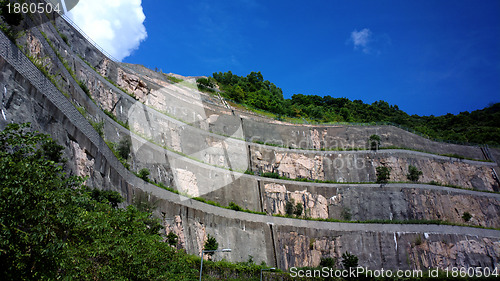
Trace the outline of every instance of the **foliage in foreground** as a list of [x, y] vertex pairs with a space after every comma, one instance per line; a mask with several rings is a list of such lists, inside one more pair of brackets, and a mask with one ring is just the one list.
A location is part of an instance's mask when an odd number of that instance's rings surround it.
[[[187, 254], [172, 247], [176, 245], [178, 237], [172, 232], [164, 238], [158, 233], [161, 226], [158, 220], [152, 217], [151, 208], [145, 208], [140, 203], [126, 208], [117, 208], [124, 200], [117, 192], [91, 189], [82, 184], [84, 180], [80, 177], [68, 176], [63, 173], [62, 146], [56, 144], [49, 136], [29, 131], [29, 124], [12, 124], [0, 133], [0, 265], [0, 275], [3, 280], [52, 280], [57, 279], [74, 280], [197, 280], [199, 275], [200, 257]], [[232, 263], [223, 260], [218, 262], [206, 261], [203, 280], [219, 280], [220, 276], [232, 280], [258, 280], [260, 270], [266, 264], [258, 265], [252, 262]], [[218, 249], [215, 237], [209, 236], [205, 249]]]
[[84, 280], [166, 280], [193, 279], [197, 277], [196, 261], [187, 255], [177, 252], [164, 242], [158, 232], [161, 224], [148, 213], [139, 211], [133, 205], [123, 209], [115, 207], [123, 200], [116, 192], [90, 190], [82, 184], [82, 178], [65, 176], [60, 160], [62, 147], [58, 146], [46, 135], [29, 132], [26, 125], [12, 124], [0, 134], [0, 253], [1, 275], [8, 280], [56, 279], [69, 277]]

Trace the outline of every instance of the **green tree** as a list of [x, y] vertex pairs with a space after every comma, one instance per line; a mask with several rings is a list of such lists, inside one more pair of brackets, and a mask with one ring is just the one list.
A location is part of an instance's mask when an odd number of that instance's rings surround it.
[[131, 144], [132, 146], [131, 140], [129, 137], [125, 137], [120, 140], [120, 141], [117, 148], [117, 153], [118, 151], [119, 156], [125, 160], [127, 160], [131, 151]]
[[171, 246], [176, 246], [178, 242], [178, 236], [174, 233], [171, 231], [167, 234], [166, 239], [167, 237], [167, 243]]
[[423, 173], [422, 171], [418, 170], [418, 168], [414, 166], [410, 165], [409, 166], [408, 171], [409, 171], [407, 175], [407, 179], [413, 182], [418, 182], [419, 178]]
[[464, 212], [462, 216], [462, 219], [466, 222], [470, 221], [470, 220], [472, 217], [472, 215], [468, 212]]
[[[0, 134], [0, 261], [3, 278], [12, 280], [17, 279], [37, 279], [41, 276], [54, 277], [63, 254], [65, 245], [64, 240], [67, 236], [66, 231], [74, 227], [78, 220], [69, 219], [76, 208], [75, 188], [80, 185], [81, 179], [73, 177], [65, 178], [60, 164], [52, 161], [60, 155], [57, 151], [46, 151], [47, 147], [58, 148], [48, 136], [29, 132], [29, 124], [10, 124]], [[59, 220], [60, 216], [67, 220]]]
[[342, 254], [342, 264], [345, 269], [355, 268], [358, 267], [358, 257], [346, 251], [346, 252]]
[[304, 207], [303, 209], [303, 204], [301, 203], [297, 203], [296, 205], [293, 213], [298, 217], [300, 217], [302, 215], [303, 211]]
[[321, 257], [320, 261], [320, 265], [318, 266], [322, 267], [335, 268], [336, 263], [336, 259], [331, 257]]
[[114, 191], [108, 190], [92, 189], [88, 189], [88, 191], [92, 199], [98, 202], [103, 203], [109, 203], [113, 208], [117, 208], [119, 204], [123, 202], [124, 200], [122, 196], [118, 193]]
[[287, 216], [291, 216], [293, 215], [295, 210], [294, 209], [294, 205], [292, 201], [286, 201], [285, 208], [285, 212]]
[[11, 123], [0, 135], [0, 265], [0, 274], [4, 280], [45, 280], [49, 279], [94, 280], [178, 280], [184, 277], [188, 280], [196, 279], [197, 271], [194, 267], [192, 260], [176, 252], [164, 242], [158, 231], [161, 227], [158, 220], [153, 218], [151, 213], [138, 211], [133, 205], [121, 210], [115, 205], [123, 200], [115, 191], [94, 191], [82, 185], [83, 179], [76, 177], [68, 177], [63, 173], [61, 164], [52, 160], [54, 155], [61, 156], [55, 144], [43, 145], [52, 141], [48, 136], [29, 131], [28, 124], [19, 125]]
[[144, 168], [140, 170], [138, 174], [138, 177], [144, 180], [145, 181], [149, 181], [149, 179], [150, 171], [146, 168]]
[[371, 135], [369, 139], [370, 145], [370, 149], [373, 150], [378, 150], [378, 149], [380, 145], [381, 139], [379, 135], [374, 134], [372, 135]]
[[[207, 239], [204, 245], [204, 250], [208, 250], [213, 251], [217, 250], [219, 245], [215, 237], [214, 237], [209, 234], [207, 235]], [[213, 257], [214, 252], [208, 252], [209, 260], [212, 260], [212, 255]]]
[[391, 169], [390, 167], [380, 166], [376, 168], [376, 174], [377, 178], [376, 182], [379, 183], [387, 183], [390, 177], [390, 173]]

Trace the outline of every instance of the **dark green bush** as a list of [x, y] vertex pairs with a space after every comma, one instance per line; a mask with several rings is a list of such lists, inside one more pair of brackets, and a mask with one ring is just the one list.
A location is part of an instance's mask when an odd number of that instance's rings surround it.
[[462, 219], [466, 222], [470, 221], [470, 220], [472, 217], [472, 215], [468, 212], [464, 212], [462, 216]]
[[409, 164], [409, 169], [408, 167], [409, 172], [407, 175], [408, 180], [412, 181], [413, 182], [418, 182], [419, 178], [423, 173], [422, 171], [418, 170], [418, 168], [414, 166], [410, 165]]
[[145, 181], [149, 181], [149, 179], [150, 171], [146, 168], [144, 168], [140, 170], [138, 174], [138, 177], [144, 180]]
[[262, 173], [261, 177], [262, 176], [263, 177], [272, 178], [279, 179], [280, 177], [278, 173], [266, 172], [267, 173]]
[[345, 269], [355, 268], [358, 267], [358, 257], [346, 251], [346, 252], [342, 254], [342, 264]]
[[379, 183], [387, 183], [390, 177], [390, 173], [391, 169], [388, 167], [382, 166], [380, 166], [376, 168], [376, 174], [377, 178], [376, 182]]
[[229, 204], [229, 208], [236, 211], [241, 211], [243, 210], [240, 206], [233, 202], [230, 202]]

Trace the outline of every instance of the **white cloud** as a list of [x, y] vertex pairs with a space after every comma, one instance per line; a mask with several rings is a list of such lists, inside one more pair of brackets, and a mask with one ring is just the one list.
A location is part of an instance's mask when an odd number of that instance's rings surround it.
[[101, 47], [117, 59], [121, 61], [139, 47], [140, 43], [147, 38], [147, 33], [144, 24], [145, 16], [143, 12], [141, 0], [85, 0], [78, 3], [68, 14], [71, 19], [91, 38]]
[[350, 41], [354, 44], [354, 48], [356, 49], [360, 48], [362, 49], [364, 53], [370, 53], [370, 49], [368, 45], [372, 39], [372, 33], [369, 29], [365, 28], [360, 31], [354, 30], [351, 34]]

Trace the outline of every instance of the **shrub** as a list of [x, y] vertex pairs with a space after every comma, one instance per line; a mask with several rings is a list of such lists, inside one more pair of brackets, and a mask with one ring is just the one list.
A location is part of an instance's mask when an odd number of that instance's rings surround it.
[[380, 144], [380, 136], [374, 134], [369, 137], [370, 147], [373, 150], [377, 150]]
[[291, 216], [293, 215], [295, 210], [294, 211], [294, 206], [293, 202], [289, 201], [287, 201], [285, 205], [285, 211], [286, 215]]
[[472, 215], [468, 212], [464, 212], [462, 216], [462, 219], [466, 222], [468, 222], [472, 217]]
[[298, 217], [300, 217], [302, 215], [303, 211], [304, 207], [303, 209], [303, 204], [301, 203], [297, 203], [296, 205], [293, 213]]
[[280, 177], [278, 173], [266, 172], [267, 173], [263, 173], [262, 176], [262, 177], [266, 177], [271, 178], [279, 179]]
[[358, 257], [346, 251], [346, 252], [342, 254], [342, 264], [345, 269], [355, 268], [358, 267]]
[[318, 266], [323, 267], [334, 268], [336, 263], [336, 259], [331, 257], [322, 257], [320, 261], [320, 265]]
[[117, 148], [117, 153], [118, 151], [119, 156], [126, 160], [127, 160], [131, 150], [131, 142], [130, 138], [126, 137], [125, 137], [120, 140], [120, 141]]
[[97, 122], [90, 121], [91, 124], [97, 132], [103, 139], [104, 136], [104, 122], [105, 121]]
[[172, 76], [170, 76], [166, 74], [164, 74], [169, 81], [175, 84], [175, 83], [179, 83], [184, 81], [185, 80]]
[[390, 173], [391, 169], [388, 167], [382, 166], [380, 166], [376, 168], [377, 183], [387, 183], [390, 177]]
[[84, 82], [80, 80], [77, 81], [77, 82], [80, 87], [85, 93], [88, 97], [92, 99], [92, 96], [90, 95], [90, 91], [85, 83], [86, 82]]
[[[204, 250], [217, 250], [218, 248], [218, 243], [215, 237], [214, 237], [209, 234], [208, 233], [207, 239], [204, 245]], [[209, 260], [211, 260], [214, 253], [215, 252], [210, 252], [208, 253], [207, 253], [209, 257]]]
[[68, 37], [66, 35], [59, 33], [59, 34], [62, 39], [66, 44], [67, 45], [69, 46], [70, 45], [69, 42]]
[[314, 244], [316, 241], [316, 239], [315, 238], [311, 238], [309, 244], [309, 249], [312, 250], [314, 249]]
[[236, 211], [241, 211], [243, 210], [240, 206], [233, 202], [230, 202], [229, 204], [229, 208]]
[[415, 245], [418, 246], [422, 244], [422, 239], [420, 235], [418, 235], [415, 240]]
[[419, 178], [423, 173], [422, 171], [418, 170], [418, 168], [414, 166], [410, 165], [409, 164], [409, 169], [408, 167], [409, 172], [407, 175], [408, 180], [412, 181], [413, 182], [418, 182]]
[[341, 213], [342, 218], [347, 221], [351, 220], [352, 215], [351, 214], [351, 210], [348, 208], [343, 208], [343, 209]]
[[167, 239], [167, 243], [171, 246], [176, 246], [178, 242], [178, 236], [174, 233], [172, 231], [168, 233], [166, 237]]
[[139, 171], [138, 176], [145, 181], [149, 181], [149, 178], [148, 178], [150, 174], [150, 171], [146, 168], [144, 168]]

